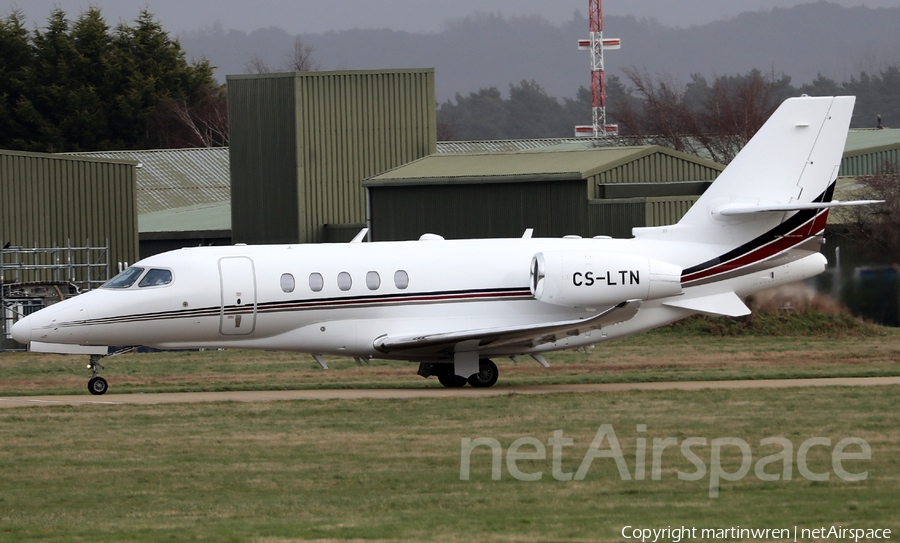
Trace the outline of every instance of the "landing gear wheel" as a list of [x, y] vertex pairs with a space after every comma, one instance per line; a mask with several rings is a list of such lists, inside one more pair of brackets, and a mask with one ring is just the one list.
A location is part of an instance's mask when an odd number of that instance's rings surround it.
[[472, 387], [481, 388], [485, 388], [493, 386], [498, 379], [499, 374], [496, 366], [490, 359], [479, 359], [479, 371], [468, 378], [468, 382]]
[[108, 389], [108, 383], [104, 378], [97, 376], [90, 378], [88, 385], [88, 389], [91, 394], [96, 395], [103, 395]]
[[90, 362], [87, 367], [87, 368], [91, 370], [91, 377], [88, 383], [88, 390], [93, 395], [103, 395], [108, 389], [108, 382], [97, 374], [103, 371], [104, 367], [100, 362], [100, 359], [104, 357], [100, 355], [91, 355]]
[[437, 376], [440, 383], [444, 386], [448, 388], [456, 388], [463, 387], [468, 381], [468, 379], [454, 374], [443, 374]]

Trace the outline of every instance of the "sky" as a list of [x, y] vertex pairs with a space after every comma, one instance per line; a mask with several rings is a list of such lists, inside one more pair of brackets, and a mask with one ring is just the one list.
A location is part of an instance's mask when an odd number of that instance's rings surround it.
[[[100, 7], [108, 23], [131, 22], [145, 6], [158, 18], [167, 32], [178, 33], [200, 30], [219, 24], [226, 29], [235, 29], [247, 32], [266, 27], [279, 27], [292, 34], [313, 33], [356, 28], [384, 28], [414, 32], [437, 32], [449, 20], [459, 19], [476, 12], [498, 13], [507, 17], [537, 15], [555, 24], [571, 20], [575, 10], [587, 14], [588, 0], [295, 0], [87, 0], [0, 0], [3, 16], [18, 7], [24, 12], [31, 28], [35, 25], [42, 26], [52, 9], [57, 6], [63, 9], [70, 18], [75, 18], [90, 5]], [[603, 4], [604, 15], [654, 18], [664, 25], [686, 27], [733, 17], [742, 12], [794, 6], [814, 1], [812, 0], [607, 0]], [[898, 0], [828, 0], [846, 6], [895, 7]]]

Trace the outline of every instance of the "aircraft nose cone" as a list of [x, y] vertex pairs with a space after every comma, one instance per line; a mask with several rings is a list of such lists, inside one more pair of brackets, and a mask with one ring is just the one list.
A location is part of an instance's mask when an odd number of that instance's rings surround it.
[[28, 344], [31, 340], [32, 334], [32, 326], [30, 317], [26, 317], [18, 321], [11, 327], [10, 332], [11, 336], [17, 341], [24, 344]]

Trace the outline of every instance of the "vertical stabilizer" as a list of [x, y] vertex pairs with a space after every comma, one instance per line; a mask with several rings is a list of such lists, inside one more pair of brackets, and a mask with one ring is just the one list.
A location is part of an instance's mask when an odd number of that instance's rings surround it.
[[823, 227], [827, 210], [807, 211], [790, 210], [760, 213], [721, 213], [723, 209], [748, 206], [773, 207], [829, 201], [841, 162], [855, 97], [807, 97], [787, 99], [777, 110], [677, 224], [673, 226], [635, 229], [635, 236], [739, 246], [766, 234], [802, 212], [809, 215], [803, 235], [816, 235]]

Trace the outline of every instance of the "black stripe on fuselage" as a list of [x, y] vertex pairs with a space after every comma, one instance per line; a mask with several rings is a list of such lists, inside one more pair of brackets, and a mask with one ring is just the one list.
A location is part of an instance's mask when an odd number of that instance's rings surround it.
[[502, 288], [498, 289], [483, 289], [360, 296], [262, 302], [255, 305], [243, 305], [215, 306], [203, 308], [117, 316], [55, 324], [62, 327], [76, 326], [110, 324], [205, 317], [224, 315], [320, 310], [362, 307], [413, 305], [429, 303], [449, 303], [533, 299], [529, 288]]

